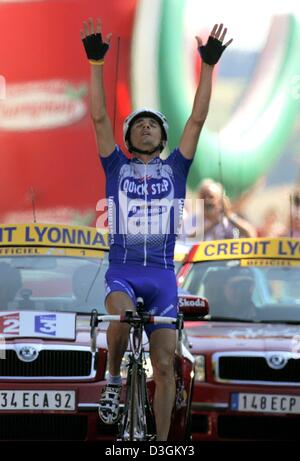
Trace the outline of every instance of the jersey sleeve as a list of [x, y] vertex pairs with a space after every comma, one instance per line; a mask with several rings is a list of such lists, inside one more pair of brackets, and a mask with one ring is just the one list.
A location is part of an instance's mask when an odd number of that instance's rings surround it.
[[166, 160], [166, 163], [170, 165], [173, 171], [173, 172], [178, 178], [185, 179], [187, 178], [193, 159], [186, 159], [181, 152], [179, 148], [176, 148], [169, 156]]
[[115, 149], [110, 155], [106, 157], [101, 157], [100, 155], [100, 160], [105, 173], [106, 177], [114, 176], [120, 169], [124, 164], [128, 163], [128, 160], [124, 153], [121, 150], [119, 146], [116, 146]]

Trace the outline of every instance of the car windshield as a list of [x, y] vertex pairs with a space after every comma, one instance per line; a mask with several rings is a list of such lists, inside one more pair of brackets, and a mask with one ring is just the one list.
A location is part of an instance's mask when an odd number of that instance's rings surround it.
[[105, 291], [104, 282], [104, 276], [108, 266], [107, 254], [103, 252], [99, 257], [57, 256], [45, 255], [0, 257], [0, 311], [25, 310], [36, 310], [74, 312], [88, 314], [95, 308], [101, 313], [105, 311], [104, 306]]
[[300, 261], [277, 261], [275, 265], [273, 260], [266, 260], [258, 262], [254, 260], [250, 261], [232, 260], [228, 261], [219, 261], [194, 263], [191, 269], [181, 285], [182, 289], [196, 295], [204, 296], [208, 299], [210, 308], [210, 315], [212, 319], [216, 318], [237, 320], [277, 322], [300, 322]]

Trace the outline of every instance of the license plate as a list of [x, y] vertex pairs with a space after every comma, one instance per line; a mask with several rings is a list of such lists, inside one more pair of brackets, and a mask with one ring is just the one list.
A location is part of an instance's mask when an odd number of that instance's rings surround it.
[[2, 390], [0, 392], [0, 411], [7, 410], [34, 410], [38, 411], [42, 410], [47, 411], [47, 410], [64, 411], [75, 411], [75, 391], [28, 391], [22, 390], [18, 391]]
[[265, 394], [236, 393], [235, 393], [231, 394], [231, 409], [237, 411], [258, 412], [294, 414], [300, 414], [300, 396], [287, 395]]

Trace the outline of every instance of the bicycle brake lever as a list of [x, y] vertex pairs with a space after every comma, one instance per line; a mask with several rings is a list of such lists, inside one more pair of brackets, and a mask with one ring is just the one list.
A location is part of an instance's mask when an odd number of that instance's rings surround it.
[[177, 318], [176, 325], [176, 329], [180, 330], [179, 331], [179, 332], [182, 331], [182, 330], [184, 326], [184, 317], [182, 313], [178, 313]]

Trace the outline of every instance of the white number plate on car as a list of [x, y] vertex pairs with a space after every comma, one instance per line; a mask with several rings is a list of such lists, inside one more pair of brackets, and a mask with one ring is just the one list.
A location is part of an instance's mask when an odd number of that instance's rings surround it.
[[239, 393], [233, 393], [231, 396], [231, 409], [237, 411], [257, 412], [280, 413], [287, 413], [296, 414], [300, 413], [300, 396], [271, 394], [261, 394]]
[[45, 411], [49, 410], [62, 411], [75, 411], [75, 391], [30, 391], [20, 390], [16, 391], [4, 390], [0, 390], [0, 411], [9, 410], [34, 410], [39, 411], [43, 410]]

